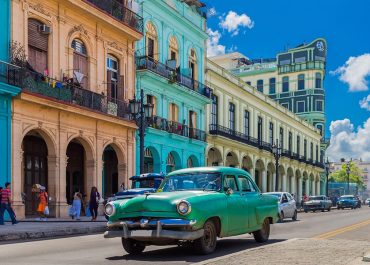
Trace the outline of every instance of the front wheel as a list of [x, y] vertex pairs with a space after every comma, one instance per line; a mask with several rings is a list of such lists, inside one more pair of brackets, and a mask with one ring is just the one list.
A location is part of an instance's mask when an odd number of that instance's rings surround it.
[[264, 221], [260, 230], [253, 232], [253, 234], [255, 241], [259, 243], [262, 243], [266, 242], [269, 238], [270, 230], [270, 222], [268, 218], [267, 217]]
[[282, 223], [283, 221], [284, 223], [284, 217], [285, 219], [284, 213], [282, 210], [279, 215], [279, 220], [278, 221]]
[[331, 211], [331, 207], [329, 205], [328, 211], [330, 212]]
[[194, 247], [196, 251], [200, 254], [205, 255], [212, 253], [215, 250], [217, 242], [217, 234], [215, 226], [213, 222], [209, 220], [205, 223], [203, 228], [204, 230], [204, 235], [200, 238], [194, 241]]
[[296, 209], [292, 218], [293, 221], [296, 221], [297, 219], [297, 211]]
[[135, 255], [140, 254], [144, 251], [145, 247], [145, 245], [139, 243], [135, 240], [131, 239], [128, 239], [122, 238], [122, 245], [125, 251], [130, 254]]

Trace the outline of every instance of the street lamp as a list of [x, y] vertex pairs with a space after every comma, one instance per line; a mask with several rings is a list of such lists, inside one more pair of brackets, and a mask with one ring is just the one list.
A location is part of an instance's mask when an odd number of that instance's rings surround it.
[[325, 163], [326, 175], [326, 196], [330, 195], [328, 194], [329, 190], [329, 181], [330, 167], [330, 163], [328, 157], [327, 158], [327, 159]]
[[350, 169], [350, 164], [352, 160], [352, 157], [350, 162], [349, 160], [346, 165], [347, 181], [347, 194], [350, 194], [349, 182], [350, 172], [351, 172]]
[[276, 144], [272, 146], [272, 153], [274, 154], [276, 167], [275, 185], [275, 191], [277, 192], [279, 188], [278, 177], [279, 160], [281, 156], [282, 150], [282, 149], [279, 144], [277, 138], [276, 143]]
[[144, 92], [142, 88], [140, 91], [140, 99], [133, 98], [135, 99], [129, 101], [129, 106], [130, 112], [137, 125], [139, 128], [140, 148], [139, 146], [140, 156], [140, 174], [144, 174], [144, 145], [145, 129], [146, 129], [148, 125], [147, 120], [152, 118], [153, 116], [153, 111], [154, 107], [152, 104], [148, 103], [149, 104], [144, 104]]

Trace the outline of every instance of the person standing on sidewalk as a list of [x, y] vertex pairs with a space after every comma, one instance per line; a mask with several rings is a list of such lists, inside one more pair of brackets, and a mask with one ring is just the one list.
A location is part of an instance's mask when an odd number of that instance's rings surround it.
[[0, 225], [4, 225], [4, 215], [6, 209], [12, 221], [12, 223], [13, 225], [18, 223], [15, 217], [15, 214], [11, 206], [11, 196], [10, 183], [8, 182], [6, 183], [5, 184], [5, 189], [3, 189], [1, 193], [0, 216]]
[[[81, 209], [82, 201], [82, 195], [79, 190], [77, 190], [74, 195], [72, 206], [74, 210], [74, 213], [77, 220], [80, 220]], [[74, 217], [74, 216], [72, 216], [72, 220]]]
[[89, 204], [89, 207], [92, 217], [91, 221], [96, 221], [98, 214], [98, 209], [100, 198], [101, 198], [99, 193], [96, 187], [94, 185], [91, 189]]
[[46, 217], [48, 213], [48, 195], [46, 191], [45, 187], [41, 187], [38, 195], [39, 203], [37, 210], [38, 213], [40, 217], [39, 220], [44, 221], [46, 221]]

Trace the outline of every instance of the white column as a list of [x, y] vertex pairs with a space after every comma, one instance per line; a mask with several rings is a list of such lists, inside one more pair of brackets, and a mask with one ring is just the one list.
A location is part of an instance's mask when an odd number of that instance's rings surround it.
[[306, 179], [305, 192], [306, 195], [309, 196], [309, 192], [310, 180], [308, 179]]
[[288, 191], [286, 190], [287, 188], [287, 177], [285, 173], [282, 177], [282, 191]]
[[311, 184], [312, 182], [312, 195], [316, 195], [316, 185], [315, 180], [312, 180]]
[[263, 171], [262, 172], [262, 192], [267, 192], [267, 171], [265, 170]]
[[300, 200], [302, 196], [302, 177], [300, 177], [298, 181], [297, 194], [297, 200]]

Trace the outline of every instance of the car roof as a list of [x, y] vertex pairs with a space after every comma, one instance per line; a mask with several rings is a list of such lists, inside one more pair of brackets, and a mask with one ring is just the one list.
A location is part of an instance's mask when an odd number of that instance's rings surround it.
[[180, 174], [199, 173], [224, 173], [249, 175], [249, 173], [244, 170], [238, 168], [219, 166], [215, 166], [217, 167], [197, 167], [182, 169], [174, 171], [168, 174], [168, 176], [170, 176]]
[[264, 192], [266, 193], [262, 193], [265, 194], [285, 194], [288, 192]]
[[147, 174], [143, 174], [130, 177], [130, 180], [135, 180], [142, 179], [146, 178], [144, 179], [149, 179], [164, 178], [165, 175], [160, 173], [145, 173]]

